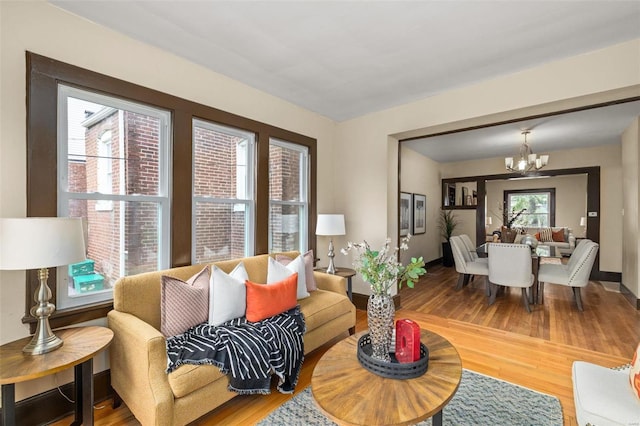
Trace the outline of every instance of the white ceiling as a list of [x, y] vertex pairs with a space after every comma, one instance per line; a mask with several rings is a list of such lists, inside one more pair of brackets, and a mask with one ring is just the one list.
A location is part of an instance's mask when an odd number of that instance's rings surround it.
[[516, 157], [523, 140], [522, 130], [530, 130], [527, 140], [534, 153], [541, 154], [561, 150], [610, 144], [620, 144], [623, 131], [628, 128], [634, 119], [640, 116], [640, 100], [604, 107], [517, 122], [450, 134], [412, 140], [403, 145], [423, 154], [438, 162], [449, 162], [498, 157]]
[[[484, 0], [414, 1], [212, 1], [173, 0], [159, 1], [49, 0], [53, 4], [85, 18], [182, 57], [234, 79], [337, 121], [341, 121], [503, 75], [640, 37], [640, 1], [488, 1]], [[543, 124], [531, 135], [534, 149], [542, 135]], [[509, 141], [513, 150], [514, 138], [510, 135]]]

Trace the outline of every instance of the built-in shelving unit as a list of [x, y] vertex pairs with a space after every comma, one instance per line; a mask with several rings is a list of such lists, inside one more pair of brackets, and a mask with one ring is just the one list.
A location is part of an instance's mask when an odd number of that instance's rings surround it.
[[460, 181], [456, 179], [443, 179], [442, 182], [443, 189], [442, 205], [443, 209], [476, 209], [478, 205], [478, 188], [477, 181]]

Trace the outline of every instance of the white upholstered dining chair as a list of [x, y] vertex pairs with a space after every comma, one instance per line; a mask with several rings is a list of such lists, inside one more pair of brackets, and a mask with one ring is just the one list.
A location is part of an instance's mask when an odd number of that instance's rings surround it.
[[538, 273], [539, 288], [541, 301], [543, 300], [545, 283], [555, 284], [568, 286], [572, 288], [575, 300], [579, 311], [584, 311], [582, 303], [580, 290], [588, 284], [591, 271], [597, 255], [599, 245], [591, 240], [582, 240], [573, 252], [567, 264], [544, 264], [540, 265]]
[[488, 279], [490, 287], [489, 305], [494, 304], [499, 286], [512, 287], [521, 288], [522, 298], [525, 309], [530, 313], [529, 298], [527, 291], [534, 284], [534, 276], [532, 273], [532, 261], [531, 250], [528, 245], [519, 244], [497, 243], [488, 243], [488, 268], [489, 272]]
[[479, 257], [476, 251], [476, 248], [471, 239], [467, 234], [460, 234], [459, 236], [461, 239], [470, 255], [471, 259], [475, 261], [480, 258]]
[[456, 290], [460, 289], [469, 282], [471, 276], [475, 275], [488, 276], [488, 264], [486, 260], [481, 258], [474, 260], [471, 256], [464, 243], [459, 236], [451, 236], [450, 241], [451, 247], [457, 272], [459, 273], [459, 277]]

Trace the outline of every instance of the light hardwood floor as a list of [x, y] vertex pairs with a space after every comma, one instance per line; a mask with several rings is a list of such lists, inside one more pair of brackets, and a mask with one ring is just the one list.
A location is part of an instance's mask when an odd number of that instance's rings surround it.
[[[599, 282], [591, 282], [583, 292], [584, 313], [578, 312], [569, 289], [552, 285], [545, 286], [545, 305], [535, 305], [531, 314], [527, 313], [521, 303], [519, 291], [508, 291], [489, 307], [484, 292], [484, 280], [478, 277], [468, 286], [459, 291], [454, 291], [457, 275], [454, 268], [431, 267], [414, 289], [401, 290], [402, 308], [396, 313], [396, 318], [409, 318], [446, 338], [457, 348], [465, 368], [557, 396], [562, 404], [565, 425], [576, 425], [571, 378], [571, 365], [574, 360], [583, 360], [610, 367], [628, 363], [636, 345], [640, 340], [640, 311], [635, 310], [621, 294], [605, 290]], [[290, 397], [276, 392], [266, 396], [238, 396], [194, 423], [198, 425], [248, 425], [257, 423]], [[110, 401], [105, 401], [95, 413], [97, 425], [139, 425], [124, 405], [116, 410], [111, 410]], [[309, 385], [314, 366], [331, 344], [327, 344], [306, 357], [298, 384], [297, 392]], [[358, 310], [356, 330], [366, 330], [366, 312]], [[70, 417], [54, 424], [69, 424]]]

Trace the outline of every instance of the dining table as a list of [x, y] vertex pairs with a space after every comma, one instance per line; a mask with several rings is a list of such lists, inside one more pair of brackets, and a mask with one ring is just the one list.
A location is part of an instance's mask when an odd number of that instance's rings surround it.
[[[532, 262], [532, 272], [534, 276], [534, 281], [531, 290], [529, 300], [530, 303], [541, 304], [542, 300], [539, 290], [538, 273], [540, 264], [543, 259], [557, 259], [558, 262], [561, 262], [562, 255], [560, 251], [557, 247], [543, 244], [539, 244], [531, 250]], [[476, 248], [477, 257], [488, 257], [488, 244], [493, 244], [491, 243], [484, 243]], [[493, 243], [495, 244], [502, 244], [500, 243]]]

